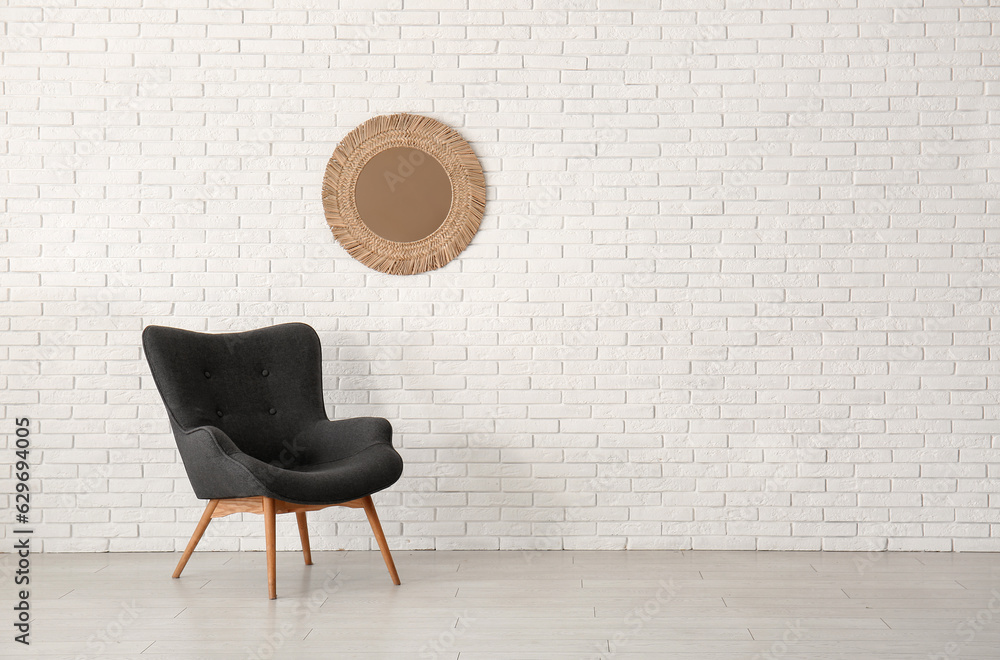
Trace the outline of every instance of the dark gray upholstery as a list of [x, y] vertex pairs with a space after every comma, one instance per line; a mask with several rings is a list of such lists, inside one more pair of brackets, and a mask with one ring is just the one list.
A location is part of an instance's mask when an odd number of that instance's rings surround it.
[[322, 395], [321, 344], [314, 329], [303, 323], [290, 323], [246, 332], [222, 334], [209, 334], [153, 325], [143, 330], [143, 345], [153, 378], [164, 402], [187, 474], [198, 498], [207, 499], [264, 496], [299, 504], [334, 504], [357, 499], [386, 488], [400, 479], [403, 461], [391, 444], [392, 427], [383, 418], [359, 418], [331, 421], [326, 416]]

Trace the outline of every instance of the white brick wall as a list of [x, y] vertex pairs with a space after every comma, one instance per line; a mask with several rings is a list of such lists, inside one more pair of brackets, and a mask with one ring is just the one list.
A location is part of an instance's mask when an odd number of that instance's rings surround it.
[[[1000, 383], [995, 350], [1000, 314], [1000, 132], [1000, 8], [994, 0], [877, 1], [791, 0], [604, 1], [358, 0], [214, 0], [61, 7], [16, 0], [1, 11], [0, 258], [4, 447], [0, 476], [9, 484], [13, 417], [35, 420], [36, 534], [46, 551], [175, 550], [183, 547], [199, 513], [139, 348], [140, 330], [151, 322], [221, 332], [305, 319], [323, 335], [328, 410], [332, 416], [379, 415], [391, 419], [406, 467], [404, 479], [376, 499], [394, 548], [652, 548], [1000, 550]], [[402, 111], [428, 114], [456, 127], [475, 146], [487, 173], [489, 201], [482, 228], [464, 255], [440, 271], [402, 279], [373, 272], [346, 256], [326, 227], [319, 194], [324, 165], [340, 138], [369, 116]], [[355, 511], [330, 510], [315, 516], [314, 548], [372, 548], [370, 533]], [[260, 549], [263, 542], [259, 518], [214, 522], [204, 548]], [[282, 548], [298, 547], [292, 522], [279, 527]]]

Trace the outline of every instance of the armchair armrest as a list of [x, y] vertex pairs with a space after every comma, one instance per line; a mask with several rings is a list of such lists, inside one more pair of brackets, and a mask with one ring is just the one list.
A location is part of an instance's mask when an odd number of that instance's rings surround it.
[[248, 469], [246, 462], [260, 462], [241, 451], [223, 430], [207, 425], [184, 430], [174, 424], [174, 433], [184, 466], [197, 497], [201, 499], [217, 499], [261, 495], [262, 485]]
[[291, 463], [315, 464], [341, 460], [365, 450], [374, 445], [385, 445], [392, 446], [392, 426], [386, 419], [373, 417], [362, 417], [337, 420], [320, 420], [293, 438], [291, 447], [286, 447], [286, 453], [291, 459]]

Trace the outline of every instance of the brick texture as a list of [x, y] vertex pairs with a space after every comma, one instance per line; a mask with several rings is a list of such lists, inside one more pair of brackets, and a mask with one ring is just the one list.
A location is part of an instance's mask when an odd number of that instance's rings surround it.
[[[327, 409], [333, 417], [376, 415], [391, 419], [406, 467], [403, 480], [375, 498], [394, 548], [451, 549], [668, 548], [810, 550], [1000, 550], [1000, 456], [997, 337], [1000, 314], [1000, 82], [1000, 8], [994, 0], [845, 1], [359, 0], [114, 2], [111, 6], [44, 6], [15, 0], [0, 12], [0, 276], [3, 445], [11, 459], [14, 416], [33, 418], [36, 537], [45, 551], [170, 551], [182, 548], [199, 514], [140, 350], [140, 332], [147, 323], [223, 332], [305, 319], [323, 336]], [[456, 127], [477, 150], [487, 174], [489, 201], [481, 231], [460, 258], [437, 272], [404, 278], [372, 272], [350, 258], [333, 239], [323, 217], [319, 189], [326, 161], [343, 135], [370, 116], [401, 111], [427, 114]], [[367, 525], [356, 511], [330, 510], [314, 515], [313, 548], [373, 548]], [[202, 543], [205, 549], [262, 549], [259, 518], [217, 520]], [[280, 522], [280, 547], [297, 548], [293, 521]], [[4, 458], [0, 478], [11, 484], [10, 461]]]

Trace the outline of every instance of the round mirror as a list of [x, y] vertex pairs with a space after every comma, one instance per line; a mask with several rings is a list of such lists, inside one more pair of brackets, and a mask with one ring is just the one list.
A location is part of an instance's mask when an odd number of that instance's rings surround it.
[[441, 164], [432, 156], [421, 150], [407, 147], [392, 147], [374, 155], [361, 170], [355, 188], [355, 202], [361, 221], [378, 236], [394, 242], [414, 242], [430, 236], [446, 219], [452, 203], [451, 183]]
[[373, 269], [392, 274], [414, 274], [442, 267], [465, 249], [478, 229], [485, 208], [485, 182], [481, 166], [469, 144], [453, 129], [431, 118], [407, 114], [373, 117], [343, 138], [328, 163], [323, 182], [323, 203], [327, 220], [336, 239], [352, 256]]

